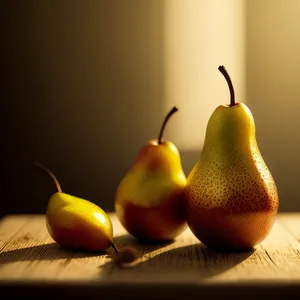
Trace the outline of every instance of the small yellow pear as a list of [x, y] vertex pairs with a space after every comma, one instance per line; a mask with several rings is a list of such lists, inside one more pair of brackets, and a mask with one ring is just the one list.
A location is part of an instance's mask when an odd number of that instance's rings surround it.
[[57, 179], [50, 170], [39, 163], [35, 162], [34, 164], [44, 170], [53, 180], [58, 191], [52, 195], [49, 200], [46, 212], [46, 223], [47, 229], [51, 237], [59, 244], [64, 247], [77, 250], [98, 251], [103, 251], [111, 246], [115, 248], [113, 241], [113, 228], [111, 220], [104, 210], [95, 204], [87, 200], [73, 196], [63, 192]]

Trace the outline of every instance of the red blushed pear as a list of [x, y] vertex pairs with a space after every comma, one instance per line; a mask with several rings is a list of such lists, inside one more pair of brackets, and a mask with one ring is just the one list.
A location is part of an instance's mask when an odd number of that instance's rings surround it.
[[121, 223], [128, 232], [139, 239], [153, 241], [168, 241], [173, 239], [185, 230], [187, 226], [185, 221], [184, 208], [184, 190], [186, 183], [186, 177], [182, 168], [180, 154], [177, 148], [172, 142], [162, 139], [164, 129], [169, 119], [178, 109], [174, 107], [165, 118], [160, 131], [159, 137], [148, 141], [140, 150], [132, 166], [118, 186], [115, 197], [115, 211]]
[[278, 195], [274, 180], [260, 152], [255, 135], [255, 125], [253, 117], [249, 109], [245, 104], [235, 101], [234, 89], [230, 78], [224, 66], [220, 66], [219, 71], [224, 75], [230, 90], [231, 100], [229, 105], [221, 105], [215, 109], [208, 122], [204, 144], [200, 157], [188, 176], [185, 192], [186, 196], [186, 202], [187, 222], [191, 230], [199, 240], [209, 247], [218, 249], [235, 250], [249, 250], [266, 238], [274, 223], [278, 208]]

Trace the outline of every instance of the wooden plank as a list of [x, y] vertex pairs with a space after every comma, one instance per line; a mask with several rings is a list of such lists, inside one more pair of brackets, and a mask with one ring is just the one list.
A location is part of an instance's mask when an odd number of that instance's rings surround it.
[[[81, 277], [84, 273], [95, 277], [96, 270], [94, 266], [98, 264], [105, 256], [95, 256], [95, 254], [76, 252], [69, 251], [60, 247], [60, 246], [53, 242], [46, 229], [44, 216], [30, 216], [30, 221], [17, 232], [9, 243], [5, 245], [0, 255], [0, 279], [22, 279], [26, 278], [31, 280], [38, 279], [47, 279], [56, 280], [68, 278], [72, 278], [74, 274]], [[88, 266], [93, 266], [92, 271]]]
[[29, 220], [29, 218], [25, 216], [6, 216], [1, 219], [0, 226], [0, 254], [6, 244], [8, 244], [11, 240], [15, 233], [22, 229], [22, 228]]
[[274, 270], [273, 274], [273, 278], [283, 278], [289, 280], [300, 280], [300, 245], [293, 235], [282, 226], [278, 220], [275, 224], [271, 234], [266, 240], [261, 243], [260, 246], [265, 252], [268, 256], [272, 264], [271, 268]]
[[[113, 251], [109, 250], [107, 254], [102, 255], [68, 251], [53, 242], [46, 230], [44, 216], [25, 216], [24, 220], [31, 218], [29, 222], [24, 221], [22, 228], [14, 232], [13, 236], [7, 233], [10, 239], [8, 243], [4, 243], [0, 256], [0, 283], [9, 280], [17, 281], [48, 282], [75, 282], [89, 284], [94, 281], [97, 285], [124, 284], [132, 285], [143, 284], [171, 284], [175, 285], [182, 284], [190, 285], [223, 284], [239, 284], [252, 282], [256, 283], [278, 281], [288, 283], [294, 281], [299, 284], [300, 276], [300, 245], [291, 233], [286, 230], [280, 223], [276, 222], [268, 238], [252, 251], [237, 253], [229, 253], [215, 252], [203, 246], [188, 229], [173, 242], [168, 244], [152, 245], [139, 244], [132, 236], [128, 235], [114, 214], [110, 214], [114, 226], [115, 236], [115, 241], [118, 246], [129, 245], [136, 247], [141, 255], [134, 266], [120, 269], [112, 264], [111, 257]], [[11, 231], [4, 222], [0, 227], [0, 232]], [[10, 217], [10, 225], [17, 218]]]
[[25, 224], [21, 229], [16, 232], [10, 242], [5, 245], [0, 254], [0, 270], [1, 278], [21, 278], [27, 276], [27, 273], [32, 271], [32, 266], [34, 266], [38, 259], [43, 258], [36, 253], [42, 253], [44, 248], [45, 250], [51, 243], [51, 239], [45, 230], [44, 217], [42, 216], [26, 216], [30, 221]]
[[[272, 231], [267, 239], [252, 251], [239, 253], [222, 253], [213, 251], [203, 246], [188, 230], [177, 239], [176, 243], [155, 249], [147, 249], [140, 260], [140, 264], [132, 270], [120, 272], [112, 272], [110, 277], [107, 280], [111, 282], [120, 282], [124, 281], [129, 282], [141, 282], [190, 283], [203, 283], [240, 282], [268, 280], [299, 280], [300, 276], [300, 268], [299, 245], [292, 235], [276, 222]], [[184, 277], [180, 274], [184, 271]]]

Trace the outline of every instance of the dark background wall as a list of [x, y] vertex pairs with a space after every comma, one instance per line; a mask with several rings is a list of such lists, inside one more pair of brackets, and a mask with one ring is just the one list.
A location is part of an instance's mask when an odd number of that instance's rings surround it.
[[[1, 213], [18, 212], [44, 213], [49, 198], [55, 189], [50, 179], [31, 163], [36, 160], [48, 166], [57, 176], [65, 192], [94, 201], [108, 211], [113, 209], [114, 193], [118, 184], [130, 166], [138, 150], [147, 140], [156, 136], [166, 111], [162, 104], [164, 95], [163, 41], [164, 1], [156, 0], [146, 1], [129, 0], [125, 1], [1, 1], [1, 95], [2, 111], [1, 124], [2, 182]], [[300, 193], [299, 176], [299, 106], [300, 90], [299, 86], [300, 48], [299, 32], [293, 29], [299, 28], [300, 22], [296, 15], [299, 2], [256, 1], [246, 1], [246, 82], [247, 104], [253, 112], [258, 127], [257, 136], [263, 154], [276, 180], [280, 193], [281, 211], [300, 210], [300, 202], [296, 196]], [[193, 151], [181, 151], [184, 170], [188, 173], [200, 154], [200, 148]]]
[[39, 212], [44, 211], [48, 199], [55, 190], [49, 178], [31, 164], [36, 160], [49, 167], [57, 176], [66, 192], [94, 201], [107, 209], [112, 209], [114, 190], [132, 162], [139, 147], [150, 138], [156, 136], [164, 113], [161, 109], [161, 42], [160, 29], [163, 11], [160, 1], [131, 1], [27, 1], [15, 3], [9, 2], [2, 8], [4, 33], [1, 43], [4, 51], [1, 64], [4, 77], [2, 101], [5, 102], [4, 127], [4, 164], [7, 194], [3, 202], [6, 210], [20, 212]]

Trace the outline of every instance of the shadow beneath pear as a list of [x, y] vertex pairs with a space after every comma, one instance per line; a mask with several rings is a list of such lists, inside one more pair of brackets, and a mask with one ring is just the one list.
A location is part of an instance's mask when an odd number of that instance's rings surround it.
[[[151, 252], [156, 251], [162, 248], [172, 244], [175, 242], [175, 239], [166, 241], [162, 241], [158, 242], [147, 240], [138, 239], [133, 236], [129, 234], [124, 235], [115, 237], [114, 242], [119, 250], [125, 247], [131, 247], [135, 249], [138, 254], [138, 258], [144, 256]], [[115, 266], [114, 259], [115, 255], [116, 255], [115, 251], [111, 248], [107, 249], [107, 255], [112, 259], [103, 265], [98, 266], [101, 270], [101, 276], [110, 275], [113, 271]]]
[[[52, 243], [36, 245], [32, 246], [25, 246], [21, 248], [10, 250], [5, 250], [0, 253], [0, 266], [8, 263], [20, 261], [54, 260], [63, 259], [83, 258], [101, 256], [108, 255], [106, 256], [111, 256], [114, 251], [110, 248], [104, 251], [87, 251], [79, 250], [77, 251], [63, 247], [53, 241]], [[135, 239], [135, 238], [128, 234], [114, 237], [115, 244], [119, 247], [130, 245], [136, 248], [142, 248], [147, 251], [152, 251], [161, 247], [160, 244], [150, 245], [148, 246]], [[24, 239], [27, 241], [29, 239]]]
[[52, 260], [64, 259], [81, 258], [91, 257], [103, 255], [107, 254], [106, 251], [89, 252], [85, 251], [73, 251], [69, 249], [63, 247], [54, 242], [52, 243], [44, 244], [26, 247], [12, 250], [4, 251], [0, 253], [0, 266], [8, 263], [20, 261], [28, 261], [47, 260], [51, 261]]
[[[156, 253], [151, 251], [157, 250], [163, 246], [155, 248], [148, 247], [144, 250], [143, 245], [139, 245], [138, 252], [141, 254], [137, 261], [141, 261], [134, 264], [121, 267], [115, 265], [113, 261], [111, 261], [101, 266], [101, 276], [113, 276], [115, 273], [118, 278], [118, 272], [125, 270], [127, 276], [138, 274], [141, 276], [149, 276], [149, 274], [155, 274], [155, 278], [159, 281], [159, 277], [163, 279], [171, 274], [175, 274], [179, 271], [185, 274], [183, 277], [197, 281], [219, 275], [239, 265], [253, 254], [256, 250], [255, 248], [240, 252], [224, 250], [225, 251], [216, 250], [208, 248], [208, 247], [201, 243], [185, 246], [163, 251], [165, 249], [162, 249]], [[114, 273], [117, 267], [118, 271]], [[132, 243], [131, 246], [135, 247]]]
[[[165, 247], [174, 243], [175, 239], [173, 240], [156, 242], [147, 240], [138, 239], [133, 236], [129, 234], [125, 234], [125, 235], [115, 237], [114, 242], [119, 250], [123, 248], [124, 247], [131, 247], [135, 249], [139, 256], [141, 256], [145, 255], [150, 252], [155, 251], [156, 251], [161, 248]], [[116, 254], [112, 247], [108, 249], [107, 250], [107, 255], [113, 260]], [[113, 265], [113, 261], [110, 262], [106, 264], [108, 265]]]
[[148, 240], [138, 239], [133, 236], [129, 234], [125, 234], [123, 235], [114, 237], [114, 241], [117, 246], [132, 246], [141, 249], [147, 249], [150, 251], [152, 251], [171, 244], [175, 242], [175, 239], [166, 241], [154, 241]]

